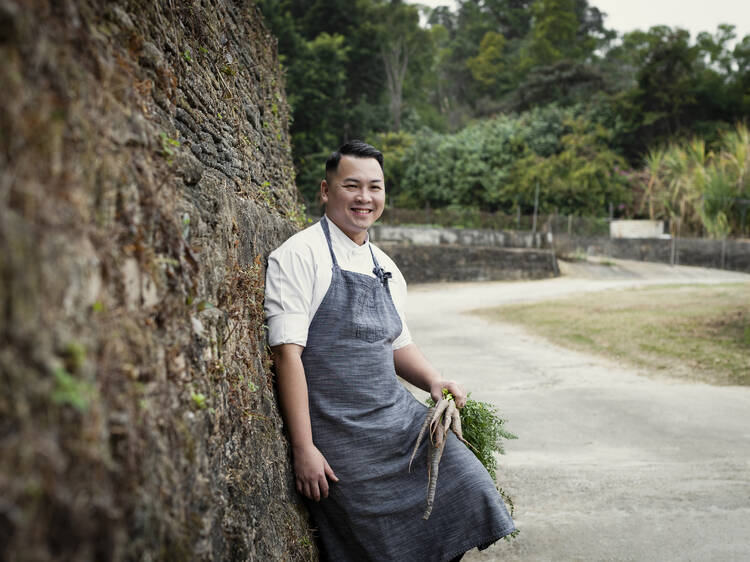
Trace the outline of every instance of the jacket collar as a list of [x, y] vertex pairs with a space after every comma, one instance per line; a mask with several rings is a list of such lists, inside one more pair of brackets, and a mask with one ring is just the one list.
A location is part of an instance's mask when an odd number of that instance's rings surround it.
[[369, 232], [368, 232], [364, 243], [360, 246], [350, 238], [326, 215], [326, 218], [331, 236], [334, 243], [349, 254], [357, 252], [367, 251], [369, 247]]

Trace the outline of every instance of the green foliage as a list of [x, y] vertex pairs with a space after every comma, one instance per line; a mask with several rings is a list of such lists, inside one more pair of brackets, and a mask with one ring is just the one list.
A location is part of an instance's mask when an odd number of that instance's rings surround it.
[[533, 23], [528, 43], [524, 50], [521, 61], [522, 67], [545, 66], [566, 58], [580, 58], [582, 49], [577, 41], [578, 22], [575, 10], [575, 0], [538, 0], [532, 5]]
[[166, 158], [168, 164], [172, 165], [172, 158], [175, 153], [175, 149], [180, 146], [180, 142], [176, 139], [169, 137], [165, 132], [160, 132], [161, 148], [162, 155]]
[[206, 396], [202, 393], [198, 392], [191, 392], [191, 399], [195, 407], [201, 410], [207, 409], [207, 400]]
[[79, 372], [82, 368], [85, 362], [87, 353], [86, 352], [86, 348], [79, 342], [75, 341], [71, 341], [66, 344], [64, 351], [65, 360], [69, 370], [73, 372]]
[[750, 130], [744, 125], [738, 124], [735, 130], [724, 134], [715, 150], [710, 150], [703, 139], [697, 138], [651, 150], [646, 160], [646, 198], [650, 217], [670, 219], [675, 226], [672, 235], [681, 234], [677, 228], [688, 228], [694, 232], [702, 227], [713, 237], [722, 238], [730, 234], [740, 234], [747, 235], [750, 231], [750, 221], [747, 216], [748, 203], [750, 199]]
[[[630, 213], [639, 208], [641, 188], [633, 178], [649, 148], [697, 135], [715, 147], [732, 124], [750, 113], [750, 35], [739, 41], [731, 25], [721, 25], [714, 33], [702, 32], [693, 40], [687, 31], [663, 26], [629, 32], [615, 43], [616, 33], [606, 28], [603, 14], [586, 0], [491, 0], [459, 2], [455, 11], [442, 7], [431, 10], [395, 0], [259, 0], [258, 4], [279, 41], [280, 59], [286, 71], [287, 96], [293, 111], [291, 134], [298, 185], [307, 206], [315, 210], [325, 157], [346, 139], [363, 138], [384, 149], [390, 202], [411, 207], [466, 207], [486, 211], [531, 212], [534, 186], [539, 181], [546, 209], [575, 214], [608, 214], [609, 204], [625, 205]], [[724, 210], [707, 206], [706, 221], [716, 233], [735, 220]], [[726, 169], [719, 165], [708, 178], [719, 200], [729, 192]], [[172, 145], [162, 142], [163, 153], [169, 157]]]
[[480, 44], [480, 48], [477, 56], [469, 58], [467, 64], [475, 80], [487, 88], [491, 88], [497, 85], [503, 79], [504, 75], [507, 71], [507, 60], [504, 52], [506, 48], [507, 41], [503, 35], [494, 31], [488, 31], [483, 38]]
[[414, 135], [403, 131], [396, 133], [389, 132], [376, 134], [366, 140], [381, 150], [384, 155], [384, 161], [386, 188], [386, 192], [389, 198], [398, 196], [400, 188], [403, 184], [404, 173], [409, 161], [411, 155], [410, 150], [414, 143]]
[[606, 213], [609, 204], [620, 205], [628, 202], [629, 197], [627, 179], [617, 172], [626, 168], [626, 162], [607, 147], [608, 133], [603, 127], [590, 124], [580, 118], [565, 122], [569, 132], [560, 138], [561, 151], [546, 158], [533, 154], [521, 159], [515, 164], [512, 174], [513, 182], [522, 199], [528, 201], [535, 194], [536, 186], [540, 185], [540, 212], [547, 213], [555, 210], [563, 214], [580, 214], [586, 216], [600, 216]]
[[637, 31], [625, 34], [621, 46], [611, 50], [606, 57], [608, 64], [614, 63], [611, 73], [621, 68], [629, 81], [619, 83], [626, 90], [612, 96], [611, 101], [616, 120], [613, 124], [616, 134], [613, 144], [632, 162], [636, 162], [652, 147], [697, 134], [712, 143], [717, 142], [727, 125], [746, 116], [748, 108], [740, 92], [750, 84], [750, 77], [744, 64], [744, 53], [742, 45], [750, 44], [750, 35], [730, 50], [730, 44], [734, 37], [734, 26], [720, 25], [715, 34], [703, 32], [693, 42], [687, 30], [656, 26], [647, 31]]
[[[506, 421], [501, 417], [495, 406], [490, 403], [473, 400], [469, 394], [466, 404], [460, 411], [463, 436], [472, 446], [472, 450], [495, 482], [496, 480], [497, 460], [495, 454], [505, 454], [501, 440], [517, 439], [517, 436], [506, 430], [504, 425]], [[426, 402], [431, 406], [435, 406], [434, 401], [430, 397]]]
[[58, 367], [53, 372], [55, 385], [51, 395], [53, 403], [64, 405], [69, 405], [80, 412], [84, 412], [88, 411], [94, 392], [93, 387], [85, 381], [78, 379], [62, 367]]
[[504, 426], [505, 420], [501, 418], [495, 406], [489, 403], [476, 401], [468, 397], [465, 407], [460, 412], [464, 437], [475, 449], [475, 454], [495, 480], [495, 473], [497, 469], [497, 460], [494, 453], [505, 454], [502, 443], [504, 439], [517, 439], [517, 436], [506, 430]]
[[[459, 411], [464, 439], [470, 443], [472, 451], [488, 472], [497, 486], [496, 474], [498, 466], [495, 454], [506, 454], [501, 440], [517, 439], [517, 436], [505, 429], [505, 420], [501, 417], [495, 406], [490, 403], [473, 400], [469, 393], [465, 406]], [[503, 488], [498, 486], [498, 492], [509, 507], [512, 516], [514, 512], [515, 505], [511, 497]], [[452, 395], [444, 389], [443, 394], [446, 399], [453, 399]], [[426, 403], [432, 407], [436, 403], [429, 397]], [[516, 531], [505, 538], [514, 538], [519, 533]]]
[[307, 215], [306, 210], [306, 206], [303, 204], [297, 204], [288, 211], [288, 216], [297, 227], [301, 229], [309, 225], [312, 221]]
[[609, 204], [620, 205], [628, 202], [628, 180], [618, 172], [627, 168], [627, 163], [607, 146], [611, 136], [602, 126], [590, 120], [576, 108], [547, 107], [517, 115], [506, 115], [479, 122], [453, 135], [442, 135], [425, 130], [414, 136], [413, 143], [403, 154], [404, 168], [403, 185], [394, 190], [397, 195], [392, 199], [397, 207], [466, 208], [492, 212], [497, 211], [511, 212], [520, 208], [523, 213], [530, 213], [533, 208], [536, 185], [541, 187], [540, 212], [601, 215], [607, 213]]
[[391, 120], [391, 129], [396, 132], [400, 131], [405, 99], [409, 86], [421, 91], [421, 76], [428, 70], [433, 56], [430, 32], [419, 25], [419, 7], [401, 2], [373, 2], [371, 17], [372, 30], [377, 35], [378, 53], [385, 75], [385, 88]]

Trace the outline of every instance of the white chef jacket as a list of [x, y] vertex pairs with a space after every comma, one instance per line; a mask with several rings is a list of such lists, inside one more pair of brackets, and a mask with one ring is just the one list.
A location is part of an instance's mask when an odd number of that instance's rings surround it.
[[[319, 222], [295, 234], [270, 254], [266, 276], [265, 311], [267, 320], [269, 345], [273, 346], [288, 343], [306, 346], [309, 326], [330, 285], [332, 276], [332, 262], [324, 231]], [[406, 346], [412, 341], [405, 319], [406, 294], [407, 289], [405, 280], [393, 261], [381, 250], [367, 240], [361, 247], [352, 240], [331, 221], [327, 218], [333, 249], [341, 269], [364, 274], [375, 277], [373, 270], [374, 266], [370, 250], [372, 249], [381, 267], [392, 273], [389, 286], [393, 302], [402, 322], [402, 332], [392, 345], [394, 350]]]

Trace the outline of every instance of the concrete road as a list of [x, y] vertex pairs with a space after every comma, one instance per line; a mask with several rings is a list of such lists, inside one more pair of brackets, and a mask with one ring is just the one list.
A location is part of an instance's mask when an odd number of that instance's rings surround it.
[[503, 541], [481, 553], [473, 550], [464, 561], [565, 561], [574, 560], [661, 561], [750, 560], [750, 387], [720, 387], [678, 380], [558, 347], [515, 326], [486, 321], [466, 311], [517, 302], [529, 302], [589, 291], [612, 291], [653, 284], [750, 282], [750, 275], [694, 268], [617, 261], [611, 266], [567, 265], [562, 278], [540, 281], [427, 285], [410, 287], [409, 325], [416, 342], [446, 377], [461, 380], [477, 399], [495, 403], [520, 439], [506, 443], [507, 454], [500, 457], [499, 480], [518, 506], [514, 518], [522, 534], [509, 543]]

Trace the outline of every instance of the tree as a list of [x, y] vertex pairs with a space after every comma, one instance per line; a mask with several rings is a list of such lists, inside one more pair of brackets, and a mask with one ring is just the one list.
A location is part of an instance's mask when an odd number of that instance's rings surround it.
[[316, 201], [317, 187], [322, 177], [321, 162], [325, 154], [338, 144], [340, 131], [345, 127], [350, 102], [346, 90], [346, 67], [348, 52], [344, 37], [323, 32], [311, 41], [304, 41], [298, 51], [296, 63], [288, 68], [287, 75], [288, 100], [294, 112], [294, 120], [291, 128], [295, 162], [297, 169], [297, 184], [308, 205]]
[[503, 35], [494, 31], [488, 31], [481, 41], [479, 52], [476, 56], [468, 59], [467, 63], [472, 75], [486, 90], [491, 92], [497, 90], [503, 83], [508, 86], [506, 45], [507, 41]]
[[516, 74], [515, 86], [506, 97], [506, 107], [516, 111], [551, 103], [567, 105], [590, 100], [598, 94], [607, 90], [607, 80], [595, 51], [605, 47], [616, 34], [604, 27], [603, 14], [597, 9], [589, 6], [586, 0], [537, 0], [531, 7], [533, 18], [529, 32], [520, 46], [514, 68], [521, 69]]
[[508, 97], [508, 107], [517, 111], [521, 111], [554, 103], [561, 105], [572, 105], [585, 101], [591, 103], [601, 93], [607, 90], [606, 78], [598, 66], [566, 60], [561, 60], [553, 64], [532, 69]]
[[626, 162], [608, 147], [611, 134], [599, 125], [594, 125], [579, 117], [565, 122], [567, 132], [560, 139], [560, 151], [545, 158], [531, 152], [516, 162], [511, 173], [511, 179], [521, 200], [532, 201], [537, 184], [540, 188], [539, 211], [549, 213], [556, 210], [561, 213], [588, 216], [600, 216], [607, 213], [609, 205], [618, 205], [628, 203], [631, 197], [627, 179], [621, 172], [627, 168]]
[[696, 67], [699, 51], [690, 44], [690, 34], [685, 30], [658, 26], [653, 28], [645, 35], [638, 35], [641, 60], [636, 75], [637, 87], [616, 98], [617, 110], [624, 125], [620, 133], [624, 138], [628, 156], [637, 157], [645, 151], [645, 147], [656, 144], [669, 136], [685, 132], [690, 119], [689, 114], [696, 109], [695, 85]]
[[733, 26], [720, 25], [715, 34], [701, 33], [693, 43], [687, 31], [663, 26], [652, 27], [648, 32], [638, 31], [624, 35], [621, 46], [607, 54], [608, 61], [622, 69], [622, 76], [633, 76], [634, 86], [612, 98], [617, 121], [612, 125], [617, 131], [616, 143], [632, 163], [636, 164], [649, 147], [667, 143], [672, 138], [685, 138], [697, 134], [706, 140], [710, 147], [716, 146], [731, 123], [747, 115], [743, 100], [741, 42], [730, 52], [729, 45], [734, 35]]
[[375, 12], [380, 20], [377, 27], [379, 31], [379, 53], [384, 66], [389, 103], [389, 107], [394, 131], [399, 131], [401, 124], [401, 117], [403, 102], [403, 89], [410, 57], [417, 46], [417, 41], [421, 35], [419, 27], [419, 16], [417, 7], [404, 4], [399, 0], [393, 0], [388, 4], [384, 4]]
[[291, 128], [294, 161], [297, 172], [297, 183], [308, 205], [316, 202], [317, 186], [322, 176], [321, 163], [327, 154], [342, 142], [351, 138], [362, 138], [372, 129], [387, 121], [387, 110], [382, 104], [384, 79], [382, 62], [377, 54], [372, 52], [372, 38], [376, 35], [372, 26], [374, 5], [373, 0], [359, 0], [353, 3], [341, 0], [331, 2], [319, 0], [260, 0], [259, 5], [270, 27], [279, 38], [280, 56], [286, 70], [287, 97], [294, 113]]
[[537, 0], [532, 6], [532, 12], [534, 17], [528, 43], [524, 49], [521, 61], [522, 67], [527, 70], [533, 67], [549, 65], [564, 59], [575, 59], [580, 58], [580, 48], [577, 41], [577, 35], [579, 24], [575, 11], [576, 5], [575, 0]]

